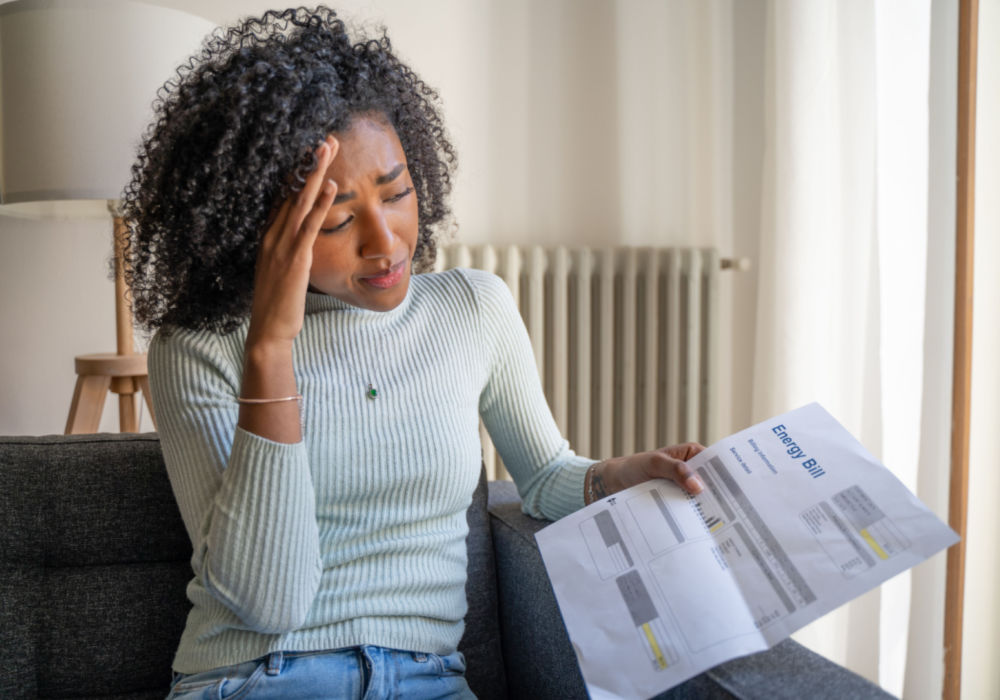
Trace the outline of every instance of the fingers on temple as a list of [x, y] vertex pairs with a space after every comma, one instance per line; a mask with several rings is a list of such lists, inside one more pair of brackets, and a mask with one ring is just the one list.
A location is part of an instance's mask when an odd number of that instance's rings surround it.
[[268, 224], [261, 242], [261, 249], [268, 249], [272, 247], [277, 237], [279, 237], [285, 226], [291, 209], [291, 203], [289, 199], [285, 199], [271, 219]]
[[317, 166], [308, 176], [302, 189], [295, 197], [295, 213], [293, 221], [295, 232], [299, 229], [306, 218], [313, 210], [325, 189], [323, 185], [327, 181], [326, 172], [333, 159], [338, 144], [333, 137], [329, 137], [319, 145], [316, 151], [317, 161]]
[[337, 184], [331, 179], [325, 177], [319, 195], [315, 200], [313, 208], [304, 219], [300, 228], [300, 236], [311, 237], [318, 233], [329, 209], [337, 192]]

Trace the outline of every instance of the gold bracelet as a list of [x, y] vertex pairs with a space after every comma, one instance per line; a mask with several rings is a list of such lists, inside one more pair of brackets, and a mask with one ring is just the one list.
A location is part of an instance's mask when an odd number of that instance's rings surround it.
[[248, 398], [238, 397], [237, 402], [241, 404], [250, 404], [254, 405], [295, 401], [301, 401], [303, 397], [300, 394], [290, 396], [277, 398]]
[[593, 488], [593, 474], [598, 463], [595, 463], [590, 466], [585, 474], [586, 492], [588, 503], [593, 503], [595, 499]]

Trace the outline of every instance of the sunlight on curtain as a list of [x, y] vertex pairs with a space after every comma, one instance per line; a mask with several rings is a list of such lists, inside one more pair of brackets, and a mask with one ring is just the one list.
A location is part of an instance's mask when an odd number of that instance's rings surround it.
[[[922, 428], [919, 439], [918, 497], [947, 522], [950, 450], [951, 394], [955, 240], [955, 199], [958, 12], [954, 0], [932, 0], [930, 68], [928, 181], [926, 295], [922, 305], [925, 310]], [[913, 569], [906, 670], [903, 697], [939, 698], [943, 679], [943, 632], [946, 556], [941, 554]]]
[[[875, 3], [876, 135], [876, 236], [879, 248], [880, 362], [882, 429], [882, 459], [911, 491], [917, 491], [923, 388], [927, 235], [928, 195], [928, 104], [930, 56], [930, 1], [880, 0]], [[881, 588], [879, 670], [879, 683], [895, 694], [902, 695], [907, 648], [912, 574], [907, 572], [885, 583]]]
[[[878, 405], [877, 373], [872, 372], [873, 328], [877, 329], [877, 304], [869, 304], [875, 278], [874, 141], [874, 51], [873, 10], [870, 4], [800, 3], [768, 3], [765, 79], [765, 155], [762, 197], [753, 406], [755, 422], [817, 399], [876, 455], [881, 448], [879, 415], [869, 409]], [[878, 599], [875, 592], [841, 608], [796, 635], [800, 641], [873, 680], [877, 680], [877, 633]]]
[[[755, 421], [816, 399], [826, 406], [910, 488], [916, 491], [921, 422], [927, 222], [928, 90], [930, 1], [919, 2], [770, 2], [768, 9], [766, 132], [753, 408]], [[911, 582], [906, 574], [804, 629], [797, 638], [831, 658], [845, 664], [896, 694], [902, 693]]]

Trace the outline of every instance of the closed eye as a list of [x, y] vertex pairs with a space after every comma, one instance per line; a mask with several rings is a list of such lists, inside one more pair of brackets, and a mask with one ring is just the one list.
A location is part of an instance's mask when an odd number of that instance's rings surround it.
[[[344, 221], [337, 225], [332, 227], [321, 228], [320, 233], [334, 233], [344, 229], [353, 221], [354, 217], [353, 215], [347, 217]], [[404, 190], [383, 200], [386, 203], [395, 203], [403, 199], [415, 191], [411, 185]]]
[[341, 223], [337, 225], [332, 227], [322, 228], [320, 230], [321, 233], [332, 233], [337, 232], [346, 228], [349, 223], [353, 220], [354, 216], [350, 216]]
[[401, 200], [413, 192], [415, 189], [411, 186], [406, 188], [405, 190], [388, 198], [383, 201], [389, 203], [393, 203], [397, 202]]

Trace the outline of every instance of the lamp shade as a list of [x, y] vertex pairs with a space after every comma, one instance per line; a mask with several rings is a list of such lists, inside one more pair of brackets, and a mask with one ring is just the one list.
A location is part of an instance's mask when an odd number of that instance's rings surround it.
[[[178, 10], [128, 0], [19, 0], [0, 5], [0, 205], [0, 213], [27, 215], [93, 215], [107, 217], [106, 201], [118, 199], [129, 178], [141, 134], [152, 117], [151, 105], [159, 88], [214, 28], [213, 22]], [[67, 206], [67, 200], [77, 200], [76, 206]], [[80, 200], [91, 200], [90, 204], [79, 205]]]

